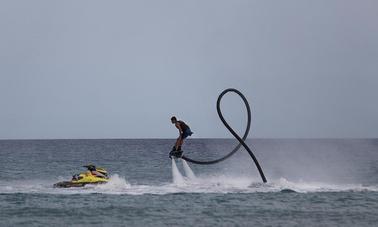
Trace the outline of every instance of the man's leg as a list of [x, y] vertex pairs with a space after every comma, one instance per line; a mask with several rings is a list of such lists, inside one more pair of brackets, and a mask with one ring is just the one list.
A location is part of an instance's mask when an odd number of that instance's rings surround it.
[[175, 149], [178, 150], [178, 149], [182, 144], [182, 140], [180, 136], [176, 141], [175, 145]]
[[176, 141], [175, 145], [169, 155], [170, 159], [173, 156], [179, 158], [182, 156], [181, 145], [183, 144], [183, 140], [180, 136]]
[[178, 151], [182, 151], [181, 148], [184, 142], [185, 138], [181, 138], [180, 142], [179, 140], [179, 145], [177, 149]]

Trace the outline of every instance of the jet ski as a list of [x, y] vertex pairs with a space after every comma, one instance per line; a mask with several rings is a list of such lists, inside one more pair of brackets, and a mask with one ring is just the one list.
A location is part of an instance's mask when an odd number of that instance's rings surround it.
[[53, 185], [53, 187], [58, 188], [82, 187], [83, 187], [88, 184], [102, 184], [107, 183], [109, 179], [107, 171], [103, 168], [96, 167], [93, 165], [85, 165], [87, 166], [82, 166], [86, 168], [87, 168], [88, 171], [78, 174], [73, 175], [71, 181], [65, 181], [59, 182]]

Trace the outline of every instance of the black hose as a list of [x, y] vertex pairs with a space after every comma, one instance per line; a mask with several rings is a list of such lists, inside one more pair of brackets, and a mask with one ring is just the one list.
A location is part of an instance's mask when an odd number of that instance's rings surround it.
[[[253, 160], [259, 172], [263, 182], [266, 183], [267, 181], [264, 174], [262, 169], [257, 159], [251, 150], [247, 145], [245, 142], [249, 132], [251, 124], [251, 112], [249, 104], [247, 100], [243, 94], [239, 91], [233, 88], [229, 88], [225, 90], [218, 96], [217, 103], [217, 112], [219, 117], [224, 125], [239, 142], [239, 143], [230, 153], [223, 157], [215, 160], [207, 161], [200, 161], [191, 159], [185, 156], [180, 157], [187, 161], [195, 164], [206, 165], [215, 164], [225, 160], [232, 156], [234, 154], [239, 150], [242, 145], [247, 151]], [[247, 110], [247, 116], [248, 118], [247, 125], [246, 129], [242, 138], [232, 129], [224, 118], [221, 111], [220, 106], [221, 99], [222, 99], [224, 95], [229, 92], [233, 92], [239, 95], [242, 99], [243, 100]]]

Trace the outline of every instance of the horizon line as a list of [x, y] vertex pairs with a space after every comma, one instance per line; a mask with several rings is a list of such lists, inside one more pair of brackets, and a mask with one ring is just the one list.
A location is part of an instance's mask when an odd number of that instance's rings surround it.
[[[26, 140], [24, 141], [31, 140], [173, 140], [178, 139], [175, 137], [173, 138], [0, 138], [0, 141], [5, 141]], [[253, 139], [260, 140], [269, 139], [273, 139], [280, 140], [278, 139], [287, 140], [338, 140], [336, 139], [343, 140], [349, 140], [368, 139], [373, 140], [378, 139], [378, 137], [254, 137], [252, 138], [248, 137], [247, 140]], [[190, 140], [197, 140], [218, 139], [236, 139], [233, 137], [204, 137], [202, 138], [190, 138]]]

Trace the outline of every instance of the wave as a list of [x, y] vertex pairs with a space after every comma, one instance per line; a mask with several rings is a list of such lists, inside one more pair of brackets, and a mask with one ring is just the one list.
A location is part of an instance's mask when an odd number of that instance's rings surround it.
[[107, 194], [115, 194], [136, 195], [151, 194], [162, 195], [176, 193], [268, 193], [293, 192], [302, 193], [325, 192], [361, 192], [363, 191], [378, 192], [378, 185], [344, 184], [346, 185], [329, 184], [318, 182], [293, 182], [283, 178], [277, 179], [265, 184], [259, 182], [259, 179], [253, 179], [246, 177], [239, 177], [222, 175], [214, 176], [205, 176], [187, 177], [183, 176], [181, 180], [177, 182], [168, 182], [157, 185], [149, 185], [131, 184], [123, 177], [115, 174], [110, 177], [110, 181], [106, 184], [100, 185], [88, 185], [82, 188], [70, 188], [66, 189], [54, 188], [51, 186], [56, 182], [50, 181], [33, 180], [23, 181], [16, 181], [0, 182], [0, 193], [35, 193], [58, 194], [90, 194], [94, 193]]

